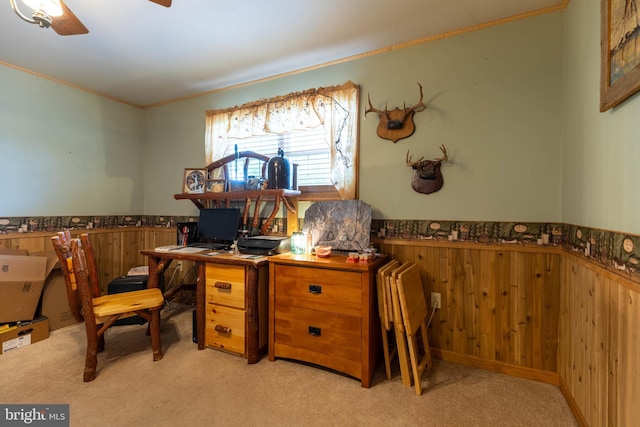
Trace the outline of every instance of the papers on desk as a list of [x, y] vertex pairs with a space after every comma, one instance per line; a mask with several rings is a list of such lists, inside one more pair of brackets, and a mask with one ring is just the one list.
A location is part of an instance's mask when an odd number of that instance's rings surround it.
[[156, 247], [154, 250], [157, 252], [168, 252], [185, 247], [181, 245], [166, 245], [168, 246], [164, 246]]
[[246, 259], [259, 259], [264, 257], [263, 255], [249, 254], [243, 254], [239, 255], [236, 255], [236, 257]]
[[202, 252], [209, 251], [209, 249], [200, 247], [194, 247], [178, 245], [169, 245], [165, 246], [155, 247], [155, 252], [162, 252], [183, 253], [198, 253]]

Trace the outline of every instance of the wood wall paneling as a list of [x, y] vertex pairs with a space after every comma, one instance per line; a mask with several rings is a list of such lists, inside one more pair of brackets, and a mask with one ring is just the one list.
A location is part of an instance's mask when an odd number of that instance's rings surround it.
[[435, 313], [429, 328], [430, 345], [435, 348], [463, 355], [530, 368], [556, 372], [561, 269], [560, 254], [554, 253], [496, 250], [489, 247], [439, 247], [388, 243], [383, 245], [382, 250], [401, 262], [415, 262], [421, 267], [426, 300], [430, 302], [431, 292], [440, 292], [442, 308]]
[[636, 425], [640, 419], [640, 405], [636, 404], [640, 390], [640, 345], [638, 334], [640, 323], [640, 289], [636, 283], [573, 255], [569, 255], [565, 261], [564, 278], [561, 288], [561, 303], [558, 358], [559, 374], [586, 423], [591, 426]]

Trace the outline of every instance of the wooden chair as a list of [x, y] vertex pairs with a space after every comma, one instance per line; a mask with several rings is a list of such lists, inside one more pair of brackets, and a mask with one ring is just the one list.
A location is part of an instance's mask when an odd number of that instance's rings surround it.
[[392, 260], [378, 269], [376, 279], [376, 283], [378, 302], [378, 310], [380, 318], [384, 359], [385, 363], [386, 377], [389, 381], [392, 378], [391, 373], [391, 361], [397, 353], [397, 345], [390, 343], [389, 337], [389, 333], [393, 324], [393, 316], [392, 307], [388, 304], [387, 293], [387, 282], [393, 269], [397, 268], [401, 264], [396, 260]]
[[[427, 320], [429, 312], [426, 302], [422, 281], [418, 265], [413, 264], [398, 274], [397, 283], [397, 288], [402, 316], [402, 320], [408, 341], [412, 372], [415, 386], [416, 394], [421, 395], [421, 389], [420, 378], [426, 367], [431, 368], [432, 364], [427, 334]], [[424, 353], [420, 359], [417, 341], [420, 336], [424, 349]]]
[[70, 308], [77, 321], [84, 321], [87, 338], [87, 345], [84, 375], [85, 382], [96, 379], [97, 353], [103, 351], [105, 345], [104, 334], [118, 319], [138, 315], [149, 322], [148, 335], [150, 333], [154, 362], [163, 358], [160, 339], [160, 310], [165, 302], [160, 289], [156, 288], [100, 296], [95, 256], [88, 235], [83, 233], [80, 239], [71, 239], [68, 230], [52, 237], [52, 244], [60, 262], [67, 287]]

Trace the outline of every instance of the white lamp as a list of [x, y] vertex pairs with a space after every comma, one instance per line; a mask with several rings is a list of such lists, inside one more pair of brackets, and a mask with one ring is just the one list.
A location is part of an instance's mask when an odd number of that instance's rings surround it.
[[22, 0], [22, 2], [32, 10], [31, 14], [32, 18], [29, 18], [21, 12], [17, 5], [15, 0], [9, 0], [13, 10], [23, 20], [30, 23], [37, 24], [43, 28], [47, 28], [51, 25], [52, 17], [62, 16], [63, 12], [60, 0]]

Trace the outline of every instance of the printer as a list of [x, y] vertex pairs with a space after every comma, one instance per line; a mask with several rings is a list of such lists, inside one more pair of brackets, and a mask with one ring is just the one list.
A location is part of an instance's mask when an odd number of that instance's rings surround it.
[[238, 251], [243, 254], [268, 255], [274, 255], [287, 252], [290, 252], [290, 238], [285, 236], [252, 236], [250, 237], [242, 237], [237, 242]]

